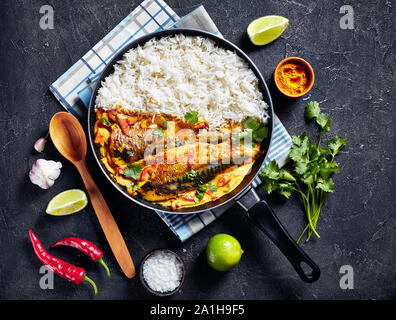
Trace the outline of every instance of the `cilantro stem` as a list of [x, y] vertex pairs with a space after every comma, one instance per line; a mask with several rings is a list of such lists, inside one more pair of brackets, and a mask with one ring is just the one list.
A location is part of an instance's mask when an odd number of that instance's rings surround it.
[[[297, 241], [298, 244], [304, 234], [308, 231], [308, 235], [306, 241], [307, 243], [312, 234], [312, 232], [313, 230], [315, 234], [318, 235], [315, 231], [317, 220], [318, 222], [318, 218], [320, 211], [321, 210], [319, 210], [315, 212], [315, 213], [312, 217], [313, 220], [315, 220], [314, 226], [315, 225], [314, 229], [312, 229], [312, 226], [308, 223], [307, 225], [299, 237]], [[317, 237], [320, 238], [320, 236]], [[309, 231], [312, 230], [311, 232]]]
[[323, 131], [322, 129], [320, 132], [318, 143], [317, 148], [320, 148], [321, 142]]
[[302, 189], [290, 188], [293, 190], [298, 192], [302, 196], [303, 200], [308, 202], [308, 198], [307, 197], [301, 190]]
[[314, 212], [316, 212], [318, 210], [316, 201], [315, 196], [315, 192], [312, 188], [311, 184], [308, 184], [309, 192], [310, 192], [312, 196], [312, 200], [311, 202], [312, 206], [310, 207], [313, 209], [307, 212], [308, 216], [308, 221], [310, 226], [311, 232], [312, 230], [319, 239], [320, 237], [320, 235], [316, 232], [315, 227], [313, 224], [312, 219], [311, 213]]
[[309, 227], [309, 224], [307, 224], [307, 225], [299, 237], [296, 242], [299, 243], [299, 241], [300, 241], [302, 237], [305, 233]]

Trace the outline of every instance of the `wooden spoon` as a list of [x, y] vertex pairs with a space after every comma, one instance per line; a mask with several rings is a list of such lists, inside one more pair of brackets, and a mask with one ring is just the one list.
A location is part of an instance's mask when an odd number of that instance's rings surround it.
[[135, 267], [125, 242], [115, 221], [100, 191], [93, 180], [89, 172], [85, 159], [87, 151], [87, 145], [85, 133], [79, 121], [72, 115], [66, 112], [59, 112], [52, 117], [49, 128], [51, 139], [55, 146], [62, 155], [76, 166], [81, 176], [89, 195], [92, 204], [100, 224], [116, 259], [126, 276], [129, 278], [135, 277]]

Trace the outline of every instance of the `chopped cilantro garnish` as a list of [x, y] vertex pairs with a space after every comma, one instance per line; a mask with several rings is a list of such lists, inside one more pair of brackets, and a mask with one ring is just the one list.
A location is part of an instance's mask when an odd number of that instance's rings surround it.
[[213, 192], [216, 192], [217, 190], [216, 186], [211, 182], [209, 182], [208, 185], [209, 185], [209, 189]]
[[247, 136], [251, 135], [251, 140], [254, 146], [257, 142], [261, 142], [268, 137], [268, 129], [264, 123], [261, 123], [254, 118], [252, 117], [247, 117], [244, 121], [244, 131], [240, 131], [236, 132], [232, 135], [232, 140], [237, 144], [240, 140], [244, 140]]
[[255, 118], [251, 117], [247, 117], [244, 121], [244, 127], [245, 129], [249, 129], [253, 131], [257, 129], [260, 125], [260, 121], [259, 123]]
[[100, 118], [102, 119], [100, 119], [103, 125], [105, 125], [107, 127], [111, 126], [111, 123], [103, 117]]
[[193, 180], [195, 179], [197, 175], [196, 171], [192, 170], [188, 172], [187, 172], [186, 176], [188, 180]]
[[165, 127], [163, 128], [167, 128], [167, 122], [170, 120], [166, 117], [162, 117], [164, 118], [164, 122], [163, 120], [162, 125]]
[[139, 164], [133, 165], [135, 164], [129, 164], [125, 170], [124, 168], [124, 174], [127, 178], [128, 177], [132, 178], [136, 180], [138, 179], [140, 174], [142, 171], [142, 166]]
[[190, 124], [195, 125], [198, 121], [198, 112], [194, 111], [189, 111], [191, 112], [187, 112], [184, 116], [185, 121], [189, 122]]
[[199, 185], [196, 191], [196, 194], [194, 200], [196, 202], [198, 202], [202, 200], [207, 190], [207, 187], [204, 185]]

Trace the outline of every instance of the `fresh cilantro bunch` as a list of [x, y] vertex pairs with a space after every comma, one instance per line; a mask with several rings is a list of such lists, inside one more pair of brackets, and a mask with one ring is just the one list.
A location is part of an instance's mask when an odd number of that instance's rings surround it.
[[287, 198], [295, 191], [301, 196], [307, 217], [308, 223], [297, 241], [298, 243], [307, 231], [307, 236], [306, 241], [308, 241], [313, 233], [319, 238], [320, 237], [316, 230], [317, 221], [322, 207], [326, 198], [327, 194], [334, 191], [334, 183], [331, 177], [333, 173], [339, 172], [339, 167], [335, 160], [335, 156], [341, 153], [347, 142], [341, 137], [337, 136], [327, 142], [327, 148], [321, 148], [321, 142], [323, 133], [330, 131], [331, 126], [331, 122], [328, 116], [322, 113], [318, 102], [314, 101], [306, 104], [305, 115], [306, 119], [315, 119], [320, 128], [320, 134], [317, 144], [312, 143], [310, 139], [305, 132], [298, 136], [292, 136], [292, 146], [289, 154], [290, 162], [285, 168], [280, 169], [275, 159], [265, 167], [261, 175], [265, 184], [266, 192], [269, 193], [276, 191]]

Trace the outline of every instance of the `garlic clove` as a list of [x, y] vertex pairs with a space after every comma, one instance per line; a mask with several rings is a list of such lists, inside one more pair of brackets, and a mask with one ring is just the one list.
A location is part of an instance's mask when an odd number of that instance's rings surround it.
[[41, 189], [47, 189], [51, 187], [60, 174], [60, 169], [62, 168], [62, 164], [51, 160], [39, 159], [33, 164], [31, 171], [30, 169], [29, 175], [30, 181], [34, 184], [38, 185]]
[[48, 139], [48, 132], [47, 135], [38, 139], [35, 143], [34, 145], [34, 149], [38, 152], [42, 152], [44, 150], [46, 143]]

